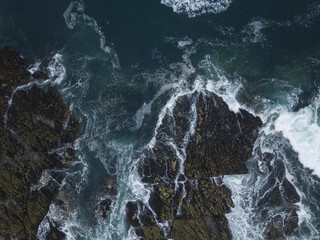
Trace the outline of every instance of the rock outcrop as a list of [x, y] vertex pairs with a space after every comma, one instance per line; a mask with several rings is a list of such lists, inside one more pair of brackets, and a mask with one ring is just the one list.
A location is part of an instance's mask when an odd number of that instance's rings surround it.
[[[41, 82], [41, 78], [46, 78], [46, 73], [36, 72], [33, 76], [27, 69], [28, 63], [9, 47], [2, 47], [0, 51], [0, 114], [1, 118], [0, 125], [0, 239], [35, 239], [39, 224], [47, 213], [51, 202], [58, 192], [62, 180], [55, 170], [61, 168], [69, 167], [75, 157], [75, 152], [72, 144], [80, 135], [82, 127], [76, 117], [70, 112], [69, 108], [64, 102], [57, 89], [51, 86], [38, 87], [33, 81], [37, 80]], [[62, 234], [57, 231], [50, 233], [58, 238]]]
[[[274, 152], [266, 152], [258, 154], [261, 160], [260, 172], [258, 173], [264, 184], [260, 186], [261, 188], [253, 197], [253, 201], [257, 203], [254, 206], [256, 216], [261, 218], [266, 224], [264, 233], [265, 239], [269, 240], [284, 239], [293, 235], [297, 232], [299, 219], [297, 214], [298, 208], [296, 203], [300, 202], [300, 197], [297, 191], [291, 182], [286, 178], [285, 167], [281, 158]], [[286, 142], [280, 134], [271, 140], [274, 141], [284, 143]]]
[[139, 202], [129, 202], [127, 206], [127, 218], [131, 225], [135, 228], [137, 235], [145, 239], [167, 239], [172, 238], [176, 240], [201, 239], [231, 239], [232, 237], [225, 214], [230, 212], [230, 207], [234, 207], [230, 191], [223, 183], [223, 176], [230, 174], [244, 174], [248, 172], [245, 163], [251, 156], [254, 143], [258, 135], [258, 129], [262, 123], [260, 119], [241, 109], [238, 113], [231, 112], [226, 103], [218, 96], [213, 93], [205, 91], [201, 92], [196, 91], [192, 94], [187, 94], [179, 97], [172, 111], [168, 110], [156, 134], [154, 146], [146, 151], [139, 165], [139, 172], [142, 179], [151, 189], [151, 194], [148, 203]]

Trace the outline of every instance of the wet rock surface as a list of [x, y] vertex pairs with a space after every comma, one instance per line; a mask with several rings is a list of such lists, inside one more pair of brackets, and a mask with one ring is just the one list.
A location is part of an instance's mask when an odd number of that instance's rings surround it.
[[243, 110], [236, 113], [230, 111], [226, 103], [219, 97], [212, 92], [196, 92], [178, 97], [175, 105], [172, 111], [168, 111], [156, 133], [154, 145], [146, 151], [139, 164], [139, 171], [141, 178], [152, 190], [148, 203], [139, 202], [128, 202], [127, 207], [127, 218], [131, 225], [135, 228], [137, 235], [145, 239], [204, 239], [231, 239], [232, 237], [225, 214], [230, 212], [230, 208], [234, 206], [231, 196], [231, 192], [223, 183], [223, 175], [234, 174], [244, 174], [248, 172], [245, 163], [252, 154], [253, 145], [258, 135], [258, 130], [262, 123], [260, 119]]
[[[31, 76], [27, 69], [28, 65], [11, 47], [2, 47], [0, 51], [0, 114], [1, 118], [0, 125], [0, 238], [11, 239], [35, 239], [39, 224], [47, 213], [51, 202], [58, 193], [64, 176], [56, 172], [57, 169], [65, 168], [71, 166], [75, 156], [72, 143], [80, 136], [82, 127], [76, 117], [70, 112], [69, 108], [64, 102], [57, 89], [48, 85], [41, 88], [31, 82], [36, 78], [41, 79], [48, 76], [44, 73], [38, 72]], [[49, 235], [49, 239], [61, 239], [62, 233], [52, 226], [53, 231]]]
[[278, 215], [272, 218], [272, 219], [267, 225], [265, 232], [265, 239], [270, 240], [282, 239], [286, 239], [288, 237], [292, 236], [297, 229], [298, 227], [298, 220], [299, 222], [298, 216], [295, 210], [292, 210], [292, 211], [286, 214], [285, 217]]
[[[268, 150], [262, 153], [260, 148], [257, 148], [255, 154], [259, 155], [260, 161], [259, 171], [256, 172], [257, 176], [261, 181], [260, 189], [252, 196], [254, 204], [254, 214], [260, 221], [265, 223], [264, 235], [265, 239], [272, 240], [281, 239], [285, 239], [297, 233], [299, 220], [297, 212], [299, 208], [296, 203], [300, 202], [301, 199], [293, 184], [288, 180], [285, 167], [283, 160], [287, 156], [277, 155], [277, 151], [272, 151]], [[265, 144], [268, 146], [272, 146], [269, 141], [277, 142], [281, 143], [280, 146], [276, 146], [276, 148], [287, 147], [286, 141], [280, 133], [274, 138], [265, 140]], [[286, 152], [282, 150], [278, 152]], [[265, 147], [263, 144], [261, 148]]]

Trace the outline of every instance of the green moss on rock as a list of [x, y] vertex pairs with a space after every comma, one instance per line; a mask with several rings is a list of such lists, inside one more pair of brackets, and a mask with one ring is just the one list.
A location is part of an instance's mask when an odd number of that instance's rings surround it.
[[[49, 181], [47, 185], [36, 187], [44, 170], [67, 167], [63, 160], [72, 161], [75, 157], [75, 152], [68, 146], [62, 144], [74, 142], [79, 137], [81, 130], [81, 125], [71, 113], [68, 106], [64, 102], [57, 89], [50, 86], [41, 88], [31, 84], [22, 90], [16, 87], [29, 83], [35, 78], [39, 79], [47, 76], [45, 73], [39, 72], [32, 77], [29, 71], [27, 62], [23, 59], [11, 47], [2, 47], [0, 51], [0, 112], [1, 116], [0, 127], [0, 238], [11, 239], [36, 239], [36, 234], [39, 225], [47, 213], [52, 201], [58, 193], [59, 185], [54, 181]], [[59, 154], [50, 151], [61, 147]], [[62, 237], [57, 232], [52, 234]], [[9, 106], [9, 99], [13, 100]]]

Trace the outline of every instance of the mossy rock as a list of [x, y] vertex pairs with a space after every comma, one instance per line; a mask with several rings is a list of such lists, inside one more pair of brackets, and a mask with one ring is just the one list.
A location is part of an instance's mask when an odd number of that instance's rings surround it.
[[185, 174], [188, 178], [197, 179], [206, 178], [223, 175], [236, 174], [244, 174], [248, 173], [245, 163], [250, 157], [252, 153], [254, 143], [258, 135], [258, 129], [262, 123], [260, 119], [243, 110], [237, 113], [230, 111], [226, 103], [219, 97], [212, 93], [206, 93], [206, 95], [200, 94], [197, 104], [197, 123], [195, 133], [190, 140], [187, 149], [187, 157], [184, 164]]
[[[64, 161], [71, 161], [76, 157], [74, 151], [70, 151], [73, 143], [80, 135], [81, 125], [77, 119], [73, 116], [56, 88], [50, 86], [40, 87], [31, 84], [22, 89], [17, 89], [18, 86], [24, 85], [37, 78], [48, 77], [45, 73], [39, 72], [32, 77], [28, 69], [28, 64], [11, 47], [2, 47], [0, 51], [0, 114], [8, 118], [0, 120], [0, 237], [19, 239], [36, 239], [36, 234], [39, 225], [47, 213], [51, 203], [57, 194], [62, 180], [60, 176], [52, 176], [55, 180], [50, 181], [45, 185], [38, 185], [38, 181], [46, 169], [49, 178], [51, 169], [67, 167]], [[59, 153], [49, 152], [60, 147]], [[10, 107], [8, 99], [12, 100]]]
[[[248, 173], [245, 163], [251, 156], [254, 143], [258, 135], [258, 130], [262, 123], [260, 119], [243, 110], [236, 113], [230, 111], [227, 105], [222, 99], [211, 92], [196, 92], [178, 97], [172, 113], [168, 110], [156, 132], [154, 148], [145, 150], [144, 157], [139, 163], [139, 173], [143, 181], [152, 189], [149, 201], [146, 205], [140, 201], [127, 203], [127, 219], [135, 229], [137, 234], [147, 240], [168, 238], [179, 239], [232, 239], [227, 219], [224, 215], [230, 212], [230, 208], [234, 206], [231, 196], [231, 191], [223, 184], [222, 180], [215, 182], [212, 177], [224, 175]], [[188, 133], [190, 129], [192, 116], [195, 116], [194, 109], [196, 107], [196, 125], [192, 135]], [[183, 166], [179, 157], [184, 150], [187, 154]], [[156, 223], [167, 223], [166, 229], [160, 229]]]

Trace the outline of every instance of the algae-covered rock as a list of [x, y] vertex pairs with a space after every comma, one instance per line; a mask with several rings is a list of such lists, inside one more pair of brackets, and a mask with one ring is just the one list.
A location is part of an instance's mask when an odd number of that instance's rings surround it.
[[228, 223], [227, 219], [223, 216], [211, 216], [213, 217], [197, 218], [192, 218], [178, 219], [174, 221], [173, 227], [173, 231], [172, 235], [174, 240], [191, 240], [195, 239], [208, 240], [216, 240], [220, 239], [223, 240], [227, 239], [231, 239], [231, 235], [228, 227]]
[[[71, 161], [75, 158], [75, 153], [71, 145], [79, 136], [81, 132], [81, 124], [72, 114], [60, 95], [57, 89], [51, 86], [39, 87], [32, 82], [35, 78], [39, 80], [48, 76], [44, 73], [38, 72], [32, 76], [27, 69], [28, 65], [11, 47], [2, 47], [0, 51], [0, 111], [1, 115], [0, 128], [0, 238], [35, 239], [39, 224], [47, 213], [51, 203], [59, 191], [62, 179], [52, 170], [67, 167], [66, 162]], [[39, 181], [45, 171], [48, 175], [45, 183]], [[58, 240], [61, 234], [56, 231], [54, 234]], [[52, 239], [56, 238], [52, 234]]]
[[257, 129], [261, 126], [261, 120], [243, 110], [237, 113], [230, 111], [226, 103], [219, 97], [213, 94], [204, 95], [200, 94], [197, 104], [197, 119], [196, 132], [191, 138], [187, 148], [187, 157], [184, 165], [186, 176], [190, 178], [205, 178], [222, 175], [235, 174], [243, 174], [247, 173], [247, 169], [244, 163], [251, 157], [254, 142], [257, 137], [258, 133]]
[[226, 103], [218, 96], [210, 92], [196, 92], [181, 96], [177, 99], [173, 110], [168, 110], [156, 132], [155, 143], [152, 148], [145, 150], [143, 157], [139, 164], [139, 171], [142, 181], [149, 185], [151, 192], [148, 203], [139, 202], [128, 202], [127, 207], [127, 218], [131, 225], [135, 228], [137, 235], [145, 239], [179, 239], [183, 240], [194, 239], [232, 239], [228, 222], [225, 216], [234, 205], [231, 196], [231, 191], [223, 184], [221, 176], [215, 181], [215, 177], [231, 174], [248, 173], [245, 163], [252, 154], [253, 145], [258, 135], [258, 129], [262, 124], [260, 119], [243, 110], [236, 113], [230, 111]]
[[145, 226], [141, 227], [141, 228], [137, 233], [137, 235], [148, 239], [159, 240], [164, 240], [165, 238], [161, 233], [160, 228], [158, 226], [154, 225], [155, 226]]
[[172, 146], [165, 145], [159, 142], [152, 150], [147, 152], [146, 156], [140, 164], [140, 171], [142, 175], [142, 181], [150, 183], [156, 183], [170, 181], [174, 181], [177, 175], [179, 168], [179, 161]]

